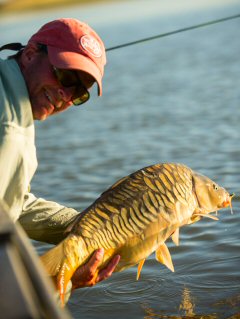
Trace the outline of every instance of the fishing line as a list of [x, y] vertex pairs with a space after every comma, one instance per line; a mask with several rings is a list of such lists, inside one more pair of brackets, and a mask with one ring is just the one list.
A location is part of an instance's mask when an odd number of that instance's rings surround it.
[[234, 19], [239, 18], [240, 18], [240, 14], [236, 14], [238, 15], [235, 15], [219, 19], [210, 21], [203, 23], [187, 27], [172, 31], [166, 33], [160, 34], [153, 36], [126, 43], [122, 44], [112, 47], [106, 49], [106, 51], [110, 51], [121, 48], [149, 41], [164, 37], [179, 33], [195, 29], [200, 28], [211, 25]]

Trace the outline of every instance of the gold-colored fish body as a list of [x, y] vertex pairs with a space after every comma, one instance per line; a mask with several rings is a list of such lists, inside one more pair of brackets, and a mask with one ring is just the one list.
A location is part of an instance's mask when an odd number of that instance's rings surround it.
[[230, 203], [231, 199], [226, 191], [206, 177], [199, 174], [182, 164], [171, 164], [166, 163], [149, 166], [121, 179], [99, 197], [93, 204], [80, 214], [71, 227], [69, 236], [60, 244], [41, 257], [49, 274], [56, 277], [60, 294], [63, 300], [66, 287], [69, 280], [78, 267], [84, 264], [91, 256], [94, 251], [99, 248], [104, 248], [105, 252], [101, 269], [115, 254], [120, 254], [121, 258], [115, 271], [121, 271], [139, 263], [137, 278], [139, 277], [144, 261], [150, 254], [156, 251], [156, 259], [174, 272], [174, 269], [169, 251], [165, 242], [171, 235], [174, 242], [178, 245], [179, 241], [179, 227], [192, 223], [211, 212], [224, 207]]
[[81, 235], [85, 242], [90, 255], [96, 248], [104, 247], [106, 254], [104, 265], [116, 253], [121, 255], [121, 260], [115, 271], [120, 271], [138, 263], [143, 259], [149, 256], [153, 252], [179, 227], [186, 224], [197, 204], [196, 200], [192, 193], [192, 171], [188, 168], [182, 165], [172, 164], [163, 164], [148, 167], [138, 171], [128, 177], [123, 179], [116, 183], [99, 198], [95, 202], [91, 207], [81, 214], [73, 227], [71, 231], [72, 234]]

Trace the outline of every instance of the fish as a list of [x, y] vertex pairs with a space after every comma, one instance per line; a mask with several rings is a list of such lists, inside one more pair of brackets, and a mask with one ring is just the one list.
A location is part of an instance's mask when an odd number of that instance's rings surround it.
[[69, 228], [67, 237], [56, 246], [48, 251], [40, 257], [47, 272], [54, 280], [60, 295], [60, 299], [63, 305], [67, 286], [72, 276], [79, 266], [84, 265], [90, 258], [96, 249], [104, 248], [104, 256], [101, 264], [98, 268], [97, 273], [106, 266], [113, 256], [117, 254], [121, 256], [120, 261], [116, 267], [115, 272], [121, 271], [138, 264], [136, 279], [139, 279], [142, 268], [146, 258], [154, 252], [157, 261], [167, 267], [174, 272], [174, 268], [170, 252], [165, 242], [170, 236], [175, 244], [179, 246], [179, 230], [182, 226], [194, 223], [205, 217], [218, 220], [212, 213], [226, 207], [231, 206], [231, 195], [223, 188], [209, 178], [180, 163], [159, 163], [141, 169], [119, 180], [99, 196], [91, 205], [78, 215]]

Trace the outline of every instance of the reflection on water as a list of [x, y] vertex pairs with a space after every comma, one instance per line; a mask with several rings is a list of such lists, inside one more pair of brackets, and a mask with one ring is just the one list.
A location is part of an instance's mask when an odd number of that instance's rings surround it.
[[190, 291], [188, 288], [184, 287], [182, 295], [182, 301], [179, 307], [180, 312], [183, 311], [186, 316], [191, 316], [195, 315], [194, 310], [195, 304], [193, 302]]
[[[143, 310], [145, 314], [144, 319], [158, 318], [167, 319], [182, 319], [186, 318], [201, 319], [218, 319], [220, 316], [216, 313], [204, 315], [205, 314], [199, 315], [195, 314], [195, 309], [196, 305], [190, 289], [184, 286], [182, 293], [182, 299], [179, 306], [179, 315], [168, 315], [167, 312], [151, 308], [148, 303], [142, 303], [141, 305]], [[219, 301], [214, 306], [219, 307], [228, 305], [231, 309], [236, 309], [236, 313], [230, 316], [224, 316], [224, 318], [233, 319], [239, 319], [240, 317], [239, 307], [240, 303], [240, 295], [228, 299]]]
[[[96, 99], [94, 94], [87, 106], [71, 109], [36, 126], [36, 139], [38, 150], [39, 168], [31, 186], [33, 192], [38, 196], [57, 201], [81, 211], [94, 201], [98, 196], [118, 179], [145, 166], [161, 162], [178, 162], [183, 163], [206, 175], [236, 195], [233, 199], [233, 215], [228, 208], [218, 213], [219, 221], [205, 220], [180, 229], [180, 244], [177, 248], [171, 241], [167, 242], [175, 269], [174, 274], [156, 261], [153, 255], [148, 258], [143, 267], [140, 280], [136, 281], [137, 267], [115, 274], [108, 280], [94, 287], [75, 291], [69, 303], [69, 308], [74, 318], [134, 319], [145, 318], [199, 318], [235, 319], [240, 318], [240, 196], [240, 132], [239, 128], [240, 118], [240, 62], [239, 58], [240, 46], [239, 36], [240, 20], [235, 20], [140, 45], [109, 52], [105, 78], [103, 97]], [[209, 20], [240, 13], [240, 4], [217, 7], [217, 0], [214, 8], [198, 11], [182, 8], [180, 13], [165, 10], [165, 14], [141, 16], [139, 11], [134, 20], [112, 22], [111, 27], [107, 24], [98, 24], [98, 29], [109, 46], [176, 29]], [[28, 18], [20, 29], [23, 35], [44, 17]], [[93, 14], [84, 16], [82, 11], [64, 11], [63, 15], [74, 16], [87, 21], [89, 16], [99, 16], [92, 6]], [[45, 251], [50, 246], [37, 243], [36, 247], [39, 252]], [[15, 21], [8, 29], [16, 32]], [[149, 0], [148, 5], [158, 1]]]
[[[142, 306], [143, 309], [146, 314], [143, 319], [158, 318], [197, 318], [197, 317], [194, 312], [195, 305], [193, 301], [193, 297], [191, 296], [191, 292], [188, 287], [184, 287], [182, 293], [182, 299], [180, 303], [178, 308], [179, 312], [179, 314], [184, 314], [180, 316], [169, 316], [166, 314], [155, 313], [157, 312], [146, 303], [143, 303]], [[208, 316], [205, 318], [215, 318], [217, 317]], [[203, 318], [202, 315], [201, 318]]]
[[[156, 312], [151, 308], [146, 307], [143, 307], [146, 313], [146, 316], [144, 316], [144, 319], [158, 318], [165, 319], [185, 319], [189, 318], [200, 319], [216, 319], [218, 318], [215, 314], [211, 315], [195, 315], [191, 313], [184, 315], [170, 315], [158, 313], [154, 313]], [[237, 319], [237, 318], [238, 317], [234, 318]]]

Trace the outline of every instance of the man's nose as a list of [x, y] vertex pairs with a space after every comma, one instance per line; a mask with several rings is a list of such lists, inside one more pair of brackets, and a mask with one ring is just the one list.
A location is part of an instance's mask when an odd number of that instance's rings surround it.
[[68, 102], [72, 100], [72, 98], [75, 88], [71, 87], [72, 88], [67, 88], [63, 87], [58, 89], [58, 93], [60, 97], [60, 99], [64, 101], [64, 102]]

